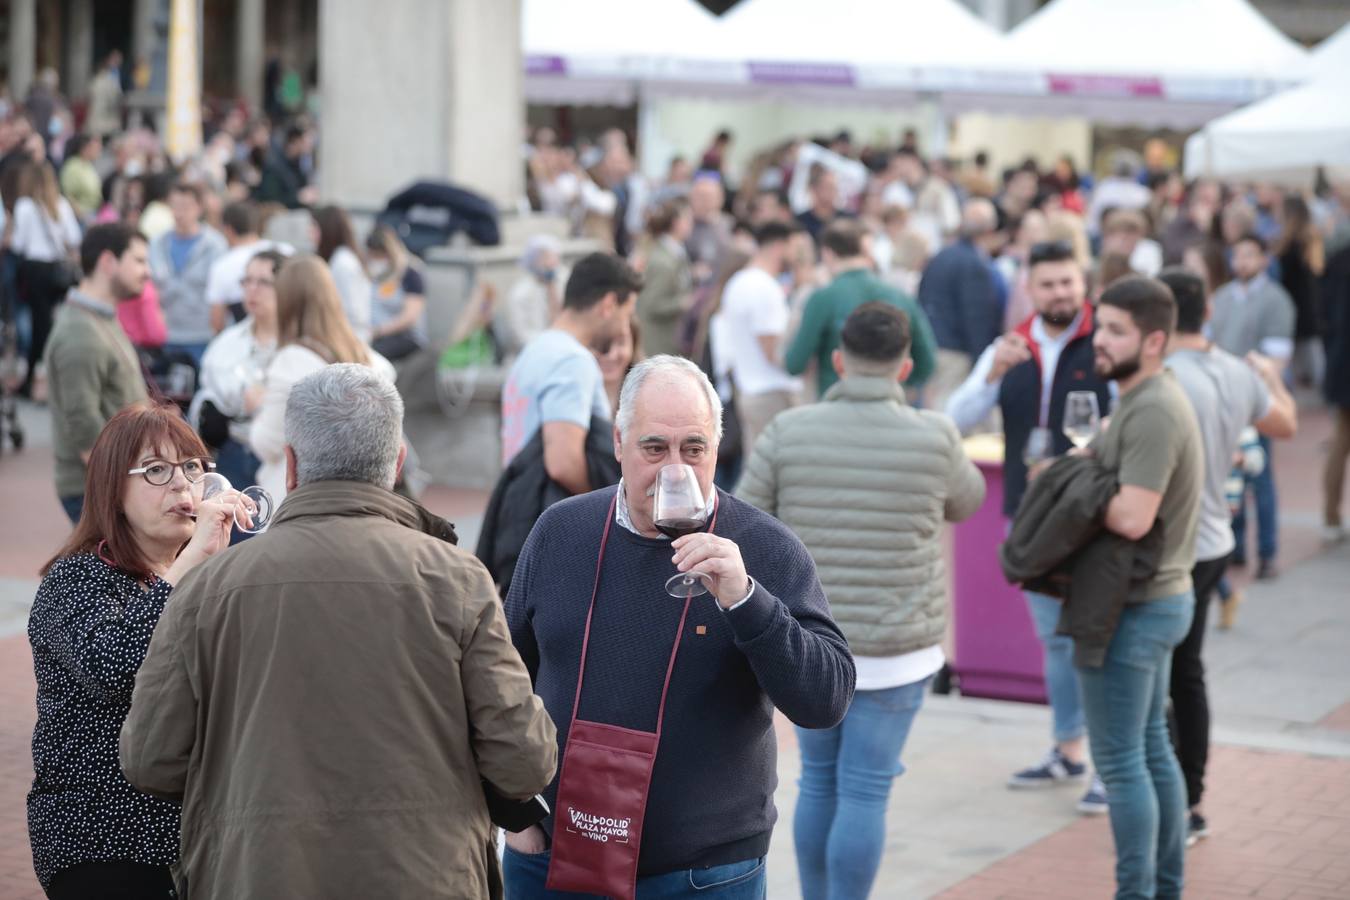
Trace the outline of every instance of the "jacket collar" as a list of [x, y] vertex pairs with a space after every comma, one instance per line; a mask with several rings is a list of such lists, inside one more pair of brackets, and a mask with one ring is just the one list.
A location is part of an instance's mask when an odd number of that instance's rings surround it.
[[843, 378], [830, 387], [822, 398], [822, 402], [858, 402], [895, 401], [902, 404], [906, 403], [905, 395], [899, 383], [892, 379], [874, 376], [853, 376]]
[[453, 544], [459, 541], [451, 523], [435, 515], [420, 505], [392, 491], [367, 483], [351, 481], [323, 481], [304, 485], [289, 493], [277, 513], [273, 526], [310, 516], [381, 517]]
[[[1013, 330], [1024, 338], [1038, 369], [1042, 367], [1040, 345], [1033, 335], [1032, 327], [1040, 313], [1034, 313]], [[1094, 309], [1091, 303], [1085, 303], [1078, 318], [1078, 326], [1069, 339], [1066, 345], [1092, 335], [1095, 327], [1094, 316]]]

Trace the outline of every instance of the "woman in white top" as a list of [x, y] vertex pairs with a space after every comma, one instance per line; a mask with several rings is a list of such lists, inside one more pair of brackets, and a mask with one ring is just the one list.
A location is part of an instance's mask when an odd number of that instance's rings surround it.
[[241, 281], [246, 317], [223, 331], [210, 342], [203, 358], [200, 387], [188, 415], [208, 445], [215, 448], [217, 468], [236, 488], [256, 483], [259, 461], [249, 448], [249, 434], [252, 418], [264, 398], [263, 377], [277, 351], [278, 324], [275, 280], [287, 257], [275, 250], [261, 250], [246, 263], [244, 276]]
[[20, 295], [31, 311], [32, 337], [29, 345], [27, 374], [19, 391], [25, 396], [31, 396], [35, 376], [51, 327], [53, 310], [74, 283], [74, 266], [81, 238], [79, 223], [72, 206], [60, 193], [55, 174], [47, 162], [24, 161], [18, 177], [17, 199], [14, 205], [10, 250], [19, 260], [17, 276]]
[[358, 250], [351, 223], [346, 213], [336, 206], [325, 206], [313, 210], [310, 236], [317, 253], [328, 265], [348, 321], [354, 334], [363, 342], [371, 341], [371, 305], [372, 285], [363, 261]]
[[292, 388], [299, 380], [333, 363], [356, 363], [368, 365], [394, 384], [396, 375], [393, 366], [356, 337], [346, 319], [336, 285], [327, 265], [318, 257], [306, 255], [287, 261], [276, 280], [278, 351], [266, 372], [263, 397], [249, 429], [249, 442], [254, 453], [259, 459], [258, 481], [279, 504], [285, 496], [284, 424], [286, 403]]

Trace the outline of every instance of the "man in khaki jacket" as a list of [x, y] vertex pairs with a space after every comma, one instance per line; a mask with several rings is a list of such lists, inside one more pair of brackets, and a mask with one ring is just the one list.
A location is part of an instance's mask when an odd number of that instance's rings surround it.
[[297, 383], [285, 411], [288, 494], [270, 530], [182, 580], [159, 623], [140, 673], [119, 746], [127, 780], [144, 792], [183, 802], [179, 893], [193, 897], [486, 897], [500, 889], [500, 876], [480, 775], [508, 798], [525, 799], [547, 787], [556, 769], [556, 734], [511, 640], [491, 579], [477, 559], [447, 542], [450, 527], [389, 490], [404, 459], [401, 436], [403, 406], [395, 390], [362, 365], [334, 365]]

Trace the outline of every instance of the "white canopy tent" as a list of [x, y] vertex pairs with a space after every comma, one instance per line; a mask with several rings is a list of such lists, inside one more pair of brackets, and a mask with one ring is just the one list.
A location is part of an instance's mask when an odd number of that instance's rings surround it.
[[1319, 167], [1334, 181], [1350, 181], [1350, 102], [1346, 102], [1350, 84], [1350, 29], [1343, 29], [1316, 49], [1310, 70], [1316, 73], [1308, 83], [1285, 91], [1213, 121], [1186, 141], [1184, 167], [1186, 177], [1208, 176], [1273, 182], [1302, 187], [1309, 187]]
[[1301, 80], [1308, 53], [1242, 0], [1054, 0], [1009, 33], [1008, 48], [1023, 64], [1035, 66], [1046, 78], [1045, 96], [1009, 99], [1007, 111], [1015, 113], [1081, 115], [1099, 122], [1190, 128]]
[[715, 42], [720, 22], [694, 0], [525, 0], [522, 21], [522, 38], [525, 63], [525, 97], [530, 103], [631, 106], [638, 99], [639, 85], [653, 83], [743, 82], [744, 65], [707, 58], [701, 50]]

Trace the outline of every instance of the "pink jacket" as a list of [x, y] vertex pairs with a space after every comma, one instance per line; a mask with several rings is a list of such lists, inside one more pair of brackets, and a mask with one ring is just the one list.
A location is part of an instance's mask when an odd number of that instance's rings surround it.
[[163, 346], [167, 339], [167, 331], [157, 292], [152, 281], [147, 278], [144, 289], [139, 297], [119, 302], [117, 306], [117, 318], [124, 331], [134, 346], [141, 348], [155, 349]]

